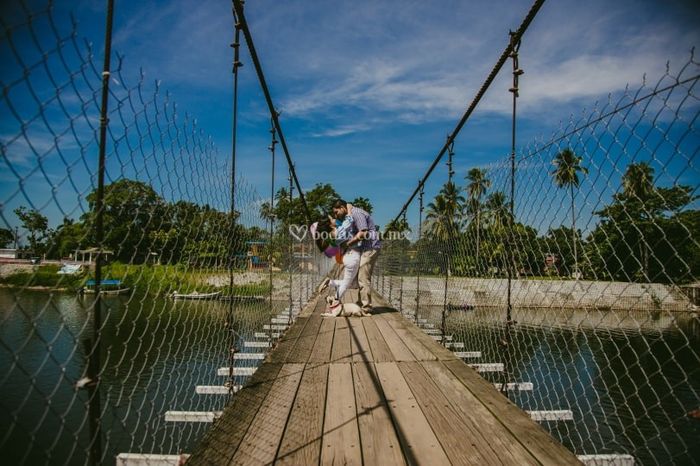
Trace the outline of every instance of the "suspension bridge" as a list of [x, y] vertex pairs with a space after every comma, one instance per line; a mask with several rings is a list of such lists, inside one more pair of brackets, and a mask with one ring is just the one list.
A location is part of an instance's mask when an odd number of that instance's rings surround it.
[[[516, 30], [504, 34], [503, 51], [407, 199], [384, 230], [385, 238], [372, 279], [374, 311], [367, 317], [324, 317], [325, 294], [316, 290], [324, 278], [341, 276], [343, 266], [319, 251], [306, 228], [329, 213], [329, 203], [338, 197], [331, 185], [303, 189], [262, 64], [241, 0], [232, 1], [232, 153], [222, 157], [192, 117], [179, 115], [171, 95], [147, 84], [143, 74], [132, 84], [121, 55], [112, 63], [113, 1], [108, 1], [103, 62], [97, 65], [91, 45], [79, 43], [76, 23], [64, 31], [50, 6], [35, 10], [24, 2], [2, 25], [1, 47], [10, 64], [2, 82], [2, 158], [7, 179], [0, 194], [0, 322], [1, 456], [13, 464], [116, 464], [120, 466], [198, 464], [686, 464], [697, 461], [700, 408], [698, 189], [698, 63], [691, 51], [686, 64], [569, 122], [550, 138], [518, 148], [517, 120], [523, 37], [545, 2], [536, 0]], [[510, 154], [492, 163], [458, 174], [455, 144], [497, 76], [510, 61]], [[267, 137], [269, 192], [263, 196], [241, 171], [238, 150], [239, 77], [244, 70], [257, 78], [269, 117]], [[342, 300], [354, 304], [359, 292], [351, 288]], [[446, 182], [436, 190], [433, 182], [444, 174]], [[25, 245], [19, 246], [19, 226], [25, 231]], [[77, 293], [89, 284], [93, 294]]]

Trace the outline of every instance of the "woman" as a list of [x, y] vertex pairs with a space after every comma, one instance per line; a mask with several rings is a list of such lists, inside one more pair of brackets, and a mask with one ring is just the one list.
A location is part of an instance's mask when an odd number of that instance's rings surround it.
[[[326, 277], [319, 287], [319, 292], [324, 291], [330, 284], [335, 290], [336, 300], [340, 300], [348, 288], [352, 285], [358, 274], [361, 257], [361, 253], [359, 250], [361, 243], [355, 243], [351, 249], [347, 245], [348, 241], [353, 238], [356, 231], [353, 218], [348, 214], [341, 220], [335, 220], [330, 217], [328, 221], [318, 222], [317, 232], [326, 231], [336, 244], [343, 251], [342, 260], [344, 267], [342, 280], [332, 280]], [[340, 311], [340, 307], [333, 313], [324, 313], [323, 316], [337, 316]], [[324, 243], [319, 244], [321, 238], [317, 238], [317, 244], [320, 249]]]

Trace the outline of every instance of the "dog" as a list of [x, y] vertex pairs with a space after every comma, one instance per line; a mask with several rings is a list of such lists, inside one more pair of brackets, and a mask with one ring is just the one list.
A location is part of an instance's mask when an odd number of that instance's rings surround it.
[[334, 296], [330, 295], [326, 297], [327, 307], [326, 312], [322, 314], [325, 317], [360, 317], [369, 316], [370, 314], [364, 311], [361, 307], [354, 303], [343, 303]]

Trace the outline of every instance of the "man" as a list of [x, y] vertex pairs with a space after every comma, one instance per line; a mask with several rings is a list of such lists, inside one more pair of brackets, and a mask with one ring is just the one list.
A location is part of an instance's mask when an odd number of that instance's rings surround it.
[[360, 264], [358, 276], [359, 290], [359, 298], [358, 303], [364, 312], [370, 313], [372, 309], [371, 286], [371, 276], [378, 257], [381, 244], [376, 226], [370, 214], [361, 208], [352, 205], [341, 199], [337, 199], [332, 206], [333, 214], [336, 219], [343, 219], [348, 215], [352, 217], [356, 230], [357, 230], [353, 237], [347, 242], [348, 247], [358, 249], [361, 254]]

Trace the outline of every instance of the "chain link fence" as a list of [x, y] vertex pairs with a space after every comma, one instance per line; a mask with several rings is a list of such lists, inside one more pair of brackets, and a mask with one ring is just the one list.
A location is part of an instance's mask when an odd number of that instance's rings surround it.
[[[147, 82], [143, 72], [131, 83], [126, 61], [119, 56], [111, 73], [103, 194], [97, 186], [102, 74], [91, 45], [80, 39], [76, 23], [58, 17], [50, 6], [37, 10], [23, 1], [4, 9], [0, 31], [0, 55], [3, 60], [0, 135], [2, 189], [0, 193], [0, 388], [0, 455], [6, 464], [112, 464], [130, 454], [175, 455], [190, 453], [212, 421], [255, 369], [308, 300], [328, 261], [319, 259], [310, 238], [292, 242], [279, 218], [264, 211], [271, 202], [241, 176], [232, 177], [232, 156], [220, 153], [192, 116], [180, 111], [171, 95], [156, 82]], [[298, 202], [291, 189], [278, 191], [273, 202]], [[105, 236], [98, 238], [95, 226], [100, 216]], [[262, 157], [260, 170], [270, 172]]]
[[[111, 74], [103, 192], [99, 188], [100, 109], [103, 76], [90, 44], [81, 40], [74, 20], [68, 31], [52, 10], [18, 2], [2, 14], [0, 26], [0, 55], [3, 60], [1, 114], [0, 267], [0, 454], [10, 464], [108, 464], [129, 454], [168, 455], [173, 462], [192, 450], [210, 424], [284, 332], [333, 262], [319, 255], [305, 230], [290, 236], [290, 226], [308, 224], [307, 204], [295, 195], [292, 170], [288, 180], [275, 180], [276, 115], [271, 124], [270, 155], [271, 195], [263, 195], [231, 168], [236, 156], [222, 155], [192, 117], [179, 111], [172, 96], [140, 74], [134, 82], [121, 56]], [[421, 191], [408, 213], [389, 229], [412, 232], [414, 237], [385, 241], [374, 278], [375, 288], [406, 316], [462, 358], [578, 455], [610, 455], [607, 460], [645, 464], [694, 463], [698, 457], [700, 368], [698, 166], [698, 63], [692, 56], [683, 67], [568, 122], [547, 140], [535, 142], [508, 158], [460, 172], [449, 166], [448, 181], [437, 194]], [[311, 205], [317, 217], [327, 206]], [[105, 234], [97, 235], [98, 216]]]
[[380, 292], [435, 339], [453, 350], [578, 455], [604, 455], [590, 461], [614, 461], [618, 464], [692, 464], [700, 457], [697, 441], [700, 430], [700, 330], [698, 293], [700, 266], [698, 193], [700, 134], [697, 125], [700, 106], [697, 93], [700, 65], [692, 55], [684, 66], [636, 89], [632, 89], [563, 125], [547, 140], [534, 142], [498, 162], [451, 173], [439, 192], [427, 196], [422, 190], [409, 212], [389, 227], [399, 231], [409, 231], [417, 241], [386, 241], [374, 283]]

